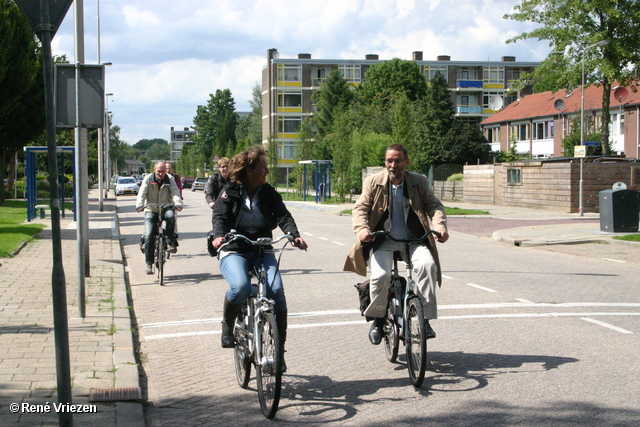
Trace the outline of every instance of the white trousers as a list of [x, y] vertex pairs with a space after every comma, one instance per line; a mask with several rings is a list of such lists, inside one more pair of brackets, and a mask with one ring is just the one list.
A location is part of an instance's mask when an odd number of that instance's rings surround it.
[[[367, 316], [380, 318], [385, 316], [388, 294], [390, 285], [394, 251], [399, 251], [404, 261], [406, 257], [405, 250], [405, 244], [386, 239], [384, 243], [370, 255], [369, 264], [371, 270], [370, 287], [371, 304], [367, 308], [364, 314]], [[424, 319], [437, 319], [436, 289], [437, 285], [437, 266], [428, 247], [413, 242], [410, 246], [410, 254], [412, 265], [412, 272], [416, 293], [420, 299], [423, 306]], [[401, 275], [403, 269], [398, 267]]]

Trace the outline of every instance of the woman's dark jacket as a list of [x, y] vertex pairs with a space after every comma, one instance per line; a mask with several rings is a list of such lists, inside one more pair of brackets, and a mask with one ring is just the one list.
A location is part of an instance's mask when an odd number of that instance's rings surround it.
[[[244, 186], [236, 183], [230, 183], [225, 187], [216, 200], [213, 215], [213, 238], [225, 236], [230, 230], [235, 229], [237, 233], [242, 234], [255, 241], [258, 237], [267, 237], [272, 238], [272, 232], [278, 225], [284, 233], [290, 233], [296, 238], [300, 237], [295, 221], [285, 205], [280, 194], [270, 184], [264, 184], [258, 188], [256, 195], [259, 199], [260, 211], [267, 223], [266, 227], [256, 233], [248, 233], [244, 230], [237, 228], [244, 201], [247, 195]], [[226, 247], [227, 251], [252, 252], [256, 249], [242, 242], [235, 242]]]

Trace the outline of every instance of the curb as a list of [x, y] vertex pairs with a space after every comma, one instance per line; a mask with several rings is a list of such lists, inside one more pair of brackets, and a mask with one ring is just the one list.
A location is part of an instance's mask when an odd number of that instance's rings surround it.
[[[131, 310], [128, 297], [129, 291], [125, 277], [125, 261], [120, 240], [119, 222], [116, 208], [113, 212], [114, 224], [112, 240], [113, 251], [120, 254], [122, 262], [117, 270], [114, 286], [114, 304], [113, 321], [116, 331], [113, 336], [113, 363], [116, 370], [114, 389], [141, 389], [137, 362], [135, 356], [135, 351]], [[116, 401], [116, 408], [117, 426], [146, 426], [142, 401]]]

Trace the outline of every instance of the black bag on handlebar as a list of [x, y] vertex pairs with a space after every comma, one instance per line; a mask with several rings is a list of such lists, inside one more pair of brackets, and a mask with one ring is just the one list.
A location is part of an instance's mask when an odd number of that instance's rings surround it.
[[364, 313], [371, 302], [370, 293], [369, 287], [370, 289], [370, 281], [366, 280], [365, 282], [358, 283], [353, 286], [357, 289], [359, 297], [359, 309], [363, 317]]
[[207, 233], [207, 250], [211, 257], [213, 257], [217, 255], [217, 251], [215, 247], [213, 246], [212, 242], [214, 239], [214, 234], [213, 230], [212, 230]]

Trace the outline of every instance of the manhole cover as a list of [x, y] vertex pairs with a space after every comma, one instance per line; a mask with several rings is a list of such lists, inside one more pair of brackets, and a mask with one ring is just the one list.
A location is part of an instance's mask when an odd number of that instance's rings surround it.
[[106, 402], [129, 401], [138, 401], [142, 399], [141, 394], [141, 389], [136, 387], [132, 388], [115, 388], [111, 389], [99, 388], [91, 388], [89, 395], [89, 402]]

